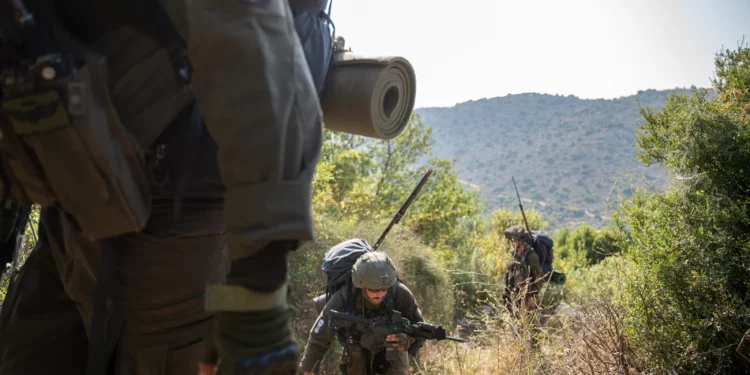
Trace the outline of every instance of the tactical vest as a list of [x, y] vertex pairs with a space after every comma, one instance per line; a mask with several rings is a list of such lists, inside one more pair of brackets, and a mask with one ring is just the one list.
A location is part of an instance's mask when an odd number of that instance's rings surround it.
[[138, 2], [133, 8], [144, 7], [138, 14], [148, 16], [125, 21], [120, 25], [109, 26], [103, 33], [85, 42], [72, 32], [59, 16], [56, 2], [49, 0], [26, 0], [22, 2], [0, 2], [0, 89], [0, 126], [3, 136], [0, 142], [0, 182], [14, 200], [23, 205], [59, 206], [73, 217], [85, 235], [93, 241], [141, 230], [149, 220], [151, 208], [151, 169], [158, 163], [159, 153], [149, 147], [184, 110], [192, 110], [191, 122], [199, 129], [201, 118], [189, 84], [189, 67], [184, 43], [172, 26], [170, 19], [157, 2]]
[[[357, 307], [357, 298], [366, 298], [363, 294], [361, 289], [359, 289], [350, 284], [344, 288], [342, 288], [342, 299], [345, 306], [346, 306], [345, 313], [353, 315], [362, 316], [369, 318], [377, 317], [379, 318], [384, 316], [384, 314], [389, 313], [395, 310], [395, 300], [398, 281], [395, 285], [389, 288], [381, 307], [373, 312], [365, 312]], [[343, 332], [339, 339], [342, 344], [346, 337], [352, 335], [359, 336], [360, 332]]]
[[[340, 367], [341, 372], [345, 375], [349, 373], [350, 360], [363, 360], [368, 362], [367, 371], [367, 375], [384, 374], [388, 371], [389, 364], [385, 359], [385, 344], [375, 346], [372, 350], [367, 350], [362, 347], [362, 342], [366, 340], [368, 333], [353, 329], [351, 330], [340, 330], [337, 334], [337, 338], [344, 349], [342, 355], [342, 363]], [[347, 288], [342, 296], [346, 307], [346, 313], [354, 315], [364, 316], [366, 318], [384, 318], [386, 314], [390, 314], [396, 309], [395, 304], [397, 284], [389, 288], [381, 308], [373, 311], [363, 311], [356, 306], [357, 298], [366, 298], [360, 289], [356, 288], [351, 289]]]

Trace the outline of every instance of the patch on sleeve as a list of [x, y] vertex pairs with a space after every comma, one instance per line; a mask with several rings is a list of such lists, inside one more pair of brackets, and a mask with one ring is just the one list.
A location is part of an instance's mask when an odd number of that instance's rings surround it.
[[325, 324], [323, 319], [319, 319], [316, 323], [314, 330], [314, 333], [318, 334], [323, 327], [324, 325]]

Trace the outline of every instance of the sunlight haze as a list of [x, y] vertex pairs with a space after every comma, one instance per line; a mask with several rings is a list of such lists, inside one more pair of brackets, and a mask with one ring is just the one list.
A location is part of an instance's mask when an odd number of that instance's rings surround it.
[[338, 0], [333, 3], [332, 15], [337, 34], [343, 36], [356, 53], [405, 56], [413, 64], [417, 75], [417, 107], [450, 106], [464, 101], [529, 92], [578, 96], [582, 98], [615, 98], [634, 94], [639, 90], [697, 86], [708, 87], [713, 73], [713, 56], [722, 48], [736, 48], [743, 37], [750, 38], [750, 1], [730, 0], [597, 1], [591, 0], [552, 1], [428, 0]]

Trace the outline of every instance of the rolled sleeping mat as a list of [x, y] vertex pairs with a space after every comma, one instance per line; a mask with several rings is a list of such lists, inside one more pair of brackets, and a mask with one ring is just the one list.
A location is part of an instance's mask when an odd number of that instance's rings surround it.
[[557, 270], [553, 270], [550, 277], [550, 283], [556, 285], [564, 285], [566, 282], [566, 275], [563, 273]]
[[408, 123], [415, 105], [416, 87], [416, 77], [412, 66], [404, 57], [377, 57], [357, 55], [349, 52], [335, 54], [333, 65], [321, 97], [325, 127], [331, 130], [386, 140], [393, 139], [403, 131]]

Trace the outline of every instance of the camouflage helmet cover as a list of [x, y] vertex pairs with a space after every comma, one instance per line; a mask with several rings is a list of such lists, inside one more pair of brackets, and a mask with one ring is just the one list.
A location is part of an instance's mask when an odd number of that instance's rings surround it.
[[531, 242], [531, 240], [528, 232], [523, 226], [519, 225], [514, 225], [514, 226], [507, 228], [504, 232], [505, 237], [511, 240], [518, 240], [526, 242]]
[[397, 270], [393, 263], [386, 253], [377, 251], [364, 253], [355, 263], [352, 270], [352, 282], [357, 287], [362, 287], [373, 290], [380, 289], [388, 289], [396, 283], [398, 274]]

